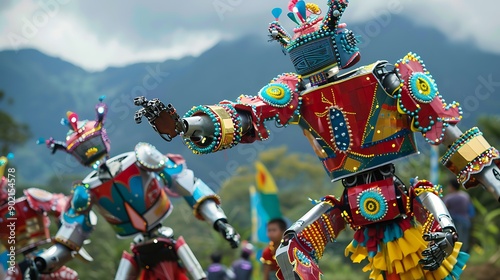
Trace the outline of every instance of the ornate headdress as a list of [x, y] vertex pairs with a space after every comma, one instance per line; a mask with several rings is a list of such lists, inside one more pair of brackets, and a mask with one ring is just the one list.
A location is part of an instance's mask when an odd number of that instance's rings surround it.
[[347, 68], [358, 62], [360, 58], [359, 50], [356, 45], [358, 41], [351, 31], [345, 28], [346, 24], [340, 24], [340, 19], [348, 4], [348, 0], [328, 0], [329, 9], [325, 17], [320, 17], [321, 11], [317, 4], [310, 3], [306, 3], [302, 0], [291, 0], [288, 7], [290, 11], [287, 16], [298, 25], [294, 30], [294, 35], [290, 36], [278, 21], [282, 11], [279, 7], [272, 10], [275, 21], [271, 22], [269, 27], [270, 37], [280, 43], [284, 52], [289, 54], [297, 73], [301, 75], [305, 78], [310, 78], [311, 82], [320, 81], [325, 81], [328, 77], [328, 71], [337, 67], [340, 69]]
[[101, 159], [109, 154], [110, 144], [106, 131], [103, 127], [104, 122], [107, 111], [107, 105], [103, 102], [104, 96], [99, 97], [99, 102], [95, 107], [96, 113], [97, 115], [95, 121], [84, 120], [80, 121], [78, 116], [75, 112], [67, 111], [67, 118], [61, 119], [61, 124], [70, 127], [66, 137], [66, 142], [59, 141], [55, 141], [52, 137], [47, 140], [41, 138], [36, 142], [39, 144], [45, 143], [48, 148], [52, 149], [52, 153], [54, 153], [58, 150], [62, 150], [74, 156], [82, 165], [96, 168], [99, 164]]

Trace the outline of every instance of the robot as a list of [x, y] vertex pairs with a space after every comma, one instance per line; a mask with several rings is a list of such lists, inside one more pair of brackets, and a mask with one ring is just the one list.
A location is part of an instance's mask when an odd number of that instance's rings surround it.
[[[0, 174], [2, 175], [0, 183], [0, 238], [2, 245], [6, 250], [1, 254], [5, 263], [2, 263], [5, 274], [3, 279], [11, 280], [32, 279], [43, 279], [41, 280], [60, 279], [74, 280], [78, 279], [78, 274], [73, 270], [67, 267], [63, 266], [52, 272], [40, 275], [29, 268], [33, 266], [33, 260], [40, 249], [40, 246], [48, 244], [52, 242], [49, 231], [50, 220], [49, 215], [59, 219], [68, 202], [69, 198], [62, 194], [50, 193], [44, 190], [36, 188], [29, 188], [23, 191], [24, 196], [16, 199], [15, 196], [16, 188], [15, 168], [7, 168], [8, 174], [4, 174], [8, 160], [12, 158], [12, 154], [9, 155], [0, 157]], [[93, 261], [91, 257], [82, 247], [79, 251], [72, 251], [71, 254], [76, 254], [83, 260], [87, 262]], [[23, 255], [23, 260], [16, 264], [16, 256]]]
[[[369, 261], [363, 271], [370, 271], [370, 279], [458, 279], [469, 256], [459, 251], [460, 247], [454, 224], [434, 185], [426, 180], [415, 180], [405, 185], [396, 175], [393, 161], [416, 154], [415, 133], [420, 132], [430, 145], [443, 145], [448, 148], [441, 161], [466, 189], [482, 184], [498, 199], [500, 195], [500, 153], [487, 142], [477, 127], [463, 133], [457, 126], [462, 113], [458, 103], [446, 103], [439, 92], [435, 81], [418, 55], [410, 53], [392, 65], [385, 61], [380, 61], [351, 70], [342, 71], [356, 64], [360, 58], [357, 38], [340, 20], [348, 5], [348, 0], [329, 0], [326, 16], [320, 17], [321, 11], [317, 5], [294, 0], [290, 3], [288, 16], [298, 24], [291, 36], [278, 22], [282, 11], [279, 7], [271, 11], [276, 20], [269, 25], [270, 39], [280, 44], [283, 51], [289, 55], [297, 73], [280, 74], [261, 89], [256, 96], [242, 95], [234, 102], [225, 100], [210, 106], [195, 106], [181, 118], [171, 104], [165, 105], [158, 99], [135, 98], [135, 104], [143, 107], [136, 112], [135, 119], [139, 124], [144, 116], [156, 131], [167, 141], [178, 135], [195, 154], [206, 154], [230, 148], [238, 144], [265, 140], [270, 136], [265, 122], [275, 122], [277, 126], [299, 125], [332, 181], [342, 180], [344, 191], [341, 197], [325, 196], [306, 214], [288, 229], [276, 254], [280, 270], [278, 276], [282, 279], [319, 279], [321, 274], [317, 264], [328, 242], [332, 242], [348, 223], [355, 231], [354, 239], [344, 252], [355, 262]], [[431, 213], [430, 219], [423, 221], [418, 217], [425, 210]], [[433, 227], [435, 221], [440, 227]]]
[[38, 270], [42, 272], [54, 271], [71, 258], [71, 251], [78, 250], [92, 231], [88, 213], [95, 206], [120, 238], [135, 236], [131, 248], [131, 253], [124, 251], [114, 279], [189, 279], [188, 274], [194, 279], [205, 279], [206, 275], [193, 253], [182, 237], [174, 238], [172, 229], [161, 225], [162, 220], [171, 214], [173, 206], [168, 196], [182, 196], [191, 207], [196, 218], [207, 221], [235, 248], [239, 245], [239, 236], [229, 224], [223, 210], [219, 207], [220, 199], [202, 180], [195, 177], [193, 171], [187, 168], [185, 161], [180, 155], [170, 154], [164, 155], [149, 143], [138, 143], [133, 151], [108, 158], [110, 143], [103, 125], [107, 111], [107, 106], [101, 97], [96, 107], [97, 118], [93, 121], [79, 121], [77, 113], [67, 112], [67, 119], [61, 123], [71, 126], [65, 142], [56, 141], [52, 138], [38, 141], [45, 144], [53, 151], [62, 150], [72, 155], [83, 165], [95, 169], [81, 181], [74, 185], [70, 207], [63, 214], [61, 229], [57, 232], [54, 245], [46, 251], [36, 256], [35, 261]]

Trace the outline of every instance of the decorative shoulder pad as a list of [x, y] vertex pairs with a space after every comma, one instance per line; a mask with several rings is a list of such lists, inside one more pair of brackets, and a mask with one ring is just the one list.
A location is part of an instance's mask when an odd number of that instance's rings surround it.
[[157, 171], [161, 170], [166, 167], [166, 162], [167, 164], [168, 159], [152, 145], [144, 142], [139, 142], [135, 147], [134, 151], [139, 165], [150, 171]]
[[413, 118], [412, 129], [416, 131], [420, 131], [428, 142], [435, 145], [440, 144], [444, 136], [444, 128], [449, 125], [458, 123], [461, 118], [462, 111], [458, 103], [454, 102], [447, 104], [438, 91], [437, 86], [430, 72], [426, 69], [424, 64], [420, 57], [413, 53], [410, 53], [395, 64], [396, 70], [401, 82], [401, 86], [398, 95], [398, 110], [403, 114], [408, 114]]

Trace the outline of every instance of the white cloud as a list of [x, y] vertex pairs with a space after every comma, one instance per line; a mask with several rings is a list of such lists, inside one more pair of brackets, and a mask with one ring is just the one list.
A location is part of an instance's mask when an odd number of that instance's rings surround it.
[[[251, 33], [266, 34], [267, 24], [272, 18], [270, 11], [275, 5], [286, 9], [288, 0], [271, 1], [217, 0], [204, 1], [194, 0], [178, 1], [166, 0], [125, 1], [117, 0], [100, 1], [94, 0], [83, 1], [61, 0], [22, 0], [13, 2], [0, 9], [0, 32], [5, 35], [0, 38], [0, 49], [14, 49], [32, 47], [74, 63], [88, 70], [101, 70], [109, 66], [119, 66], [140, 61], [156, 61], [190, 55], [198, 55], [221, 40]], [[443, 0], [439, 1], [425, 0], [351, 0], [343, 20], [348, 23], [360, 23], [370, 21], [383, 14], [393, 16], [403, 16], [422, 26], [432, 27], [442, 32], [450, 39], [460, 41], [470, 41], [483, 50], [500, 54], [500, 18], [496, 15], [499, 5], [495, 0], [484, 0], [479, 4], [464, 0]], [[326, 11], [325, 0], [318, 0], [317, 3]]]
[[450, 39], [462, 42], [471, 42], [484, 51], [500, 54], [500, 18], [498, 14], [500, 3], [494, 0], [485, 0], [478, 2], [473, 2], [465, 0], [442, 0], [438, 1], [430, 0], [389, 0], [381, 1], [377, 0], [367, 1], [351, 1], [344, 18], [348, 22], [362, 22], [375, 19], [373, 18], [388, 13], [391, 17], [395, 15], [403, 16], [422, 26], [435, 28], [444, 34]]
[[194, 30], [189, 32], [181, 29], [171, 29], [159, 34], [158, 45], [144, 45], [138, 48], [136, 44], [128, 44], [111, 35], [105, 39], [100, 39], [96, 30], [91, 30], [87, 24], [69, 13], [62, 12], [64, 7], [60, 6], [50, 15], [38, 5], [30, 1], [22, 1], [10, 8], [6, 19], [7, 25], [3, 27], [3, 33], [8, 35], [0, 38], [0, 49], [9, 49], [35, 48], [49, 55], [56, 56], [80, 66], [85, 69], [92, 71], [102, 70], [109, 66], [121, 66], [135, 62], [156, 61], [171, 58], [178, 58], [190, 55], [197, 56], [226, 37], [215, 31], [203, 32]]

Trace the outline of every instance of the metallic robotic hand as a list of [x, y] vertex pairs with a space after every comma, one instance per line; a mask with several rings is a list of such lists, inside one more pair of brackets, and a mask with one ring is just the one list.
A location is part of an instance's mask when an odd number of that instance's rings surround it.
[[177, 113], [175, 108], [170, 104], [166, 105], [156, 98], [152, 100], [149, 100], [143, 96], [134, 98], [134, 105], [144, 107], [136, 111], [134, 118], [137, 124], [141, 123], [143, 115], [146, 118], [155, 131], [159, 133], [166, 141], [169, 141], [177, 135], [185, 132], [186, 128], [184, 123], [180, 116]]
[[231, 225], [227, 223], [223, 220], [218, 220], [215, 224], [216, 229], [220, 232], [224, 239], [228, 241], [230, 244], [232, 248], [236, 248], [239, 246], [240, 242], [240, 236]]
[[428, 233], [423, 236], [424, 240], [429, 241], [429, 247], [422, 252], [424, 258], [418, 262], [423, 265], [423, 268], [429, 270], [433, 271], [438, 269], [441, 265], [445, 258], [451, 254], [453, 250], [455, 242], [459, 239], [454, 228], [448, 228], [440, 232]]
[[455, 243], [458, 239], [455, 226], [450, 214], [443, 202], [435, 192], [431, 191], [433, 187], [431, 183], [425, 180], [419, 180], [414, 186], [422, 205], [435, 217], [442, 229], [442, 232], [433, 232], [424, 234], [423, 239], [429, 242], [428, 247], [422, 252], [423, 258], [418, 262], [422, 264], [424, 269], [433, 271], [438, 269], [441, 265], [445, 258], [452, 254]]

